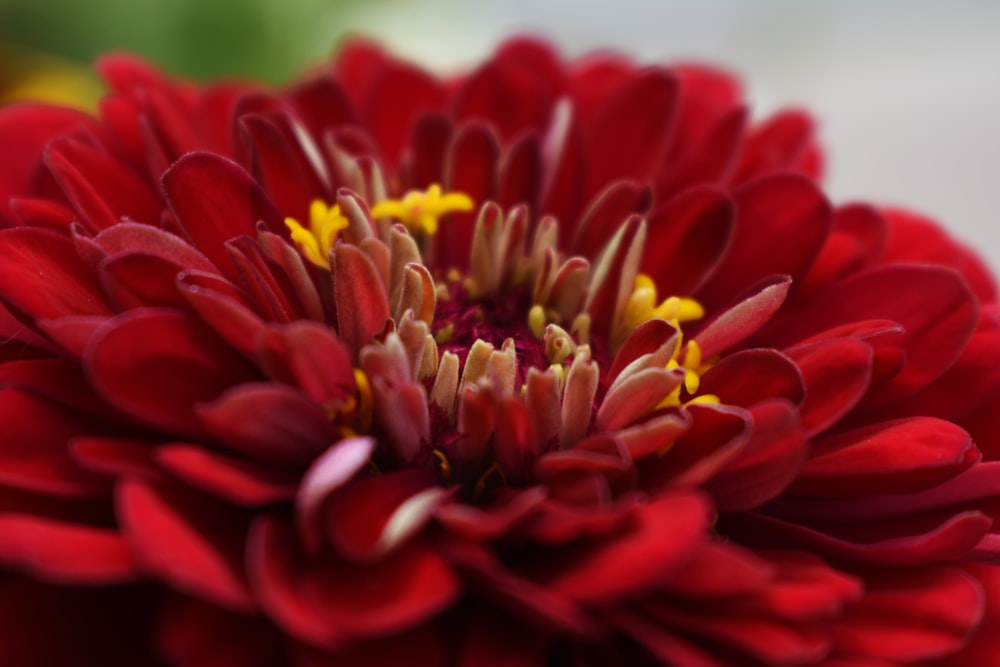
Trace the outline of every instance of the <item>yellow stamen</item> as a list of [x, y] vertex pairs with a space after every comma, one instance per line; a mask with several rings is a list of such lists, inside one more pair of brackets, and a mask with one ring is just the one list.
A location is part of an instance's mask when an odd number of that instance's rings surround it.
[[466, 194], [459, 192], [451, 192], [443, 193], [439, 184], [433, 184], [424, 192], [414, 190], [407, 192], [402, 199], [391, 199], [380, 202], [371, 209], [372, 218], [393, 218], [403, 223], [412, 234], [417, 235], [423, 234], [430, 235], [436, 234], [440, 218], [449, 213], [459, 211], [471, 211], [474, 205], [472, 199]]
[[321, 200], [317, 199], [312, 202], [310, 208], [310, 224], [308, 230], [296, 220], [290, 217], [285, 219], [285, 223], [290, 231], [292, 240], [298, 245], [301, 251], [309, 261], [318, 266], [328, 269], [330, 268], [328, 257], [340, 231], [348, 227], [348, 219], [341, 214], [338, 205], [330, 207]]
[[359, 369], [354, 369], [354, 376], [359, 397], [358, 401], [357, 420], [361, 432], [367, 433], [371, 430], [374, 406], [373, 396], [369, 380], [364, 372]]
[[475, 500], [479, 500], [485, 491], [490, 477], [495, 473], [498, 477], [502, 485], [506, 485], [507, 483], [505, 475], [497, 463], [493, 462], [489, 468], [484, 472], [475, 485], [473, 496]]
[[438, 466], [442, 476], [443, 483], [446, 485], [450, 484], [452, 469], [450, 463], [446, 455], [439, 449], [432, 449], [432, 453], [438, 460]]
[[694, 321], [704, 316], [704, 311], [701, 305], [694, 299], [672, 296], [657, 305], [657, 289], [655, 284], [647, 274], [638, 274], [635, 279], [633, 291], [626, 306], [625, 319], [629, 331], [633, 330], [650, 319], [661, 319], [669, 321], [676, 326], [680, 323]]
[[536, 304], [530, 309], [528, 317], [528, 325], [534, 336], [538, 339], [542, 339], [545, 332], [546, 320], [544, 309], [541, 305]]

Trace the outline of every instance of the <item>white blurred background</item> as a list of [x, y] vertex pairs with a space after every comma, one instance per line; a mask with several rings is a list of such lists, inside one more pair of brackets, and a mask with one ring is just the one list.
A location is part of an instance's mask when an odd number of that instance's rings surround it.
[[699, 3], [664, 0], [619, 0], [613, 3], [582, 0], [509, 0], [505, 2], [476, 3], [453, 0], [366, 2], [340, 17], [341, 25], [388, 41], [396, 51], [443, 70], [468, 65], [488, 54], [500, 38], [520, 29], [550, 37], [569, 55], [609, 46], [649, 61], [698, 59], [721, 64], [742, 75], [756, 113], [763, 114], [786, 105], [806, 106], [818, 117], [827, 154], [827, 188], [835, 202], [861, 200], [905, 206], [933, 216], [985, 256], [996, 270], [1000, 265], [1000, 2], [985, 0], [705, 0]]

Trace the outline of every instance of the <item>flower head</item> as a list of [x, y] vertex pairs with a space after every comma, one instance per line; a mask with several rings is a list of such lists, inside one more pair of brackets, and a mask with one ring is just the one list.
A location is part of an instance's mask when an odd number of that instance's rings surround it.
[[[0, 610], [47, 604], [102, 651], [103, 664], [212, 664], [222, 654], [237, 664], [608, 665], [979, 665], [998, 647], [988, 627], [1000, 614], [995, 517], [1000, 481], [990, 417], [1000, 394], [998, 315], [993, 280], [977, 259], [927, 220], [900, 211], [830, 204], [817, 184], [821, 162], [808, 116], [795, 110], [752, 124], [732, 76], [700, 66], [641, 68], [612, 55], [565, 63], [542, 42], [516, 38], [477, 70], [444, 82], [363, 42], [346, 46], [330, 68], [278, 91], [227, 84], [194, 87], [123, 56], [100, 65], [111, 90], [95, 118], [58, 108], [11, 107], [1, 111], [0, 236], [0, 557], [10, 584]], [[21, 638], [24, 656], [41, 655], [52, 629], [39, 625]]]

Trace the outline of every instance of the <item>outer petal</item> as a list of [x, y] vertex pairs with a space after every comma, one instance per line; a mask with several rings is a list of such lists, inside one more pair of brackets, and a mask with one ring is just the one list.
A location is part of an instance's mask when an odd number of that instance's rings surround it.
[[198, 437], [204, 435], [204, 430], [193, 412], [196, 404], [214, 399], [227, 387], [249, 379], [250, 373], [246, 363], [228, 348], [209, 330], [186, 314], [174, 311], [149, 309], [133, 311], [114, 320], [91, 340], [84, 364], [94, 386], [110, 403], [145, 424], [173, 433]]

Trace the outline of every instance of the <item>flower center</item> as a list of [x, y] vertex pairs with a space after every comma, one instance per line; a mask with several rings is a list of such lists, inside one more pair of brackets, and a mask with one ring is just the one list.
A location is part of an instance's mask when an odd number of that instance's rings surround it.
[[697, 394], [702, 373], [707, 369], [696, 341], [685, 341], [681, 327], [705, 314], [697, 300], [672, 296], [661, 301], [654, 281], [636, 270], [645, 232], [641, 222], [616, 234], [596, 259], [566, 255], [558, 248], [559, 226], [551, 217], [538, 220], [532, 234], [526, 207], [520, 206], [505, 213], [490, 202], [480, 207], [473, 231], [468, 274], [425, 264], [420, 249], [438, 230], [441, 215], [474, 209], [470, 197], [432, 185], [426, 192], [410, 191], [401, 198], [378, 202], [371, 210], [372, 220], [356, 220], [362, 209], [341, 212], [340, 207], [313, 202], [308, 229], [293, 219], [286, 220], [294, 242], [309, 261], [328, 270], [330, 253], [338, 243], [355, 243], [356, 229], [370, 229], [376, 235], [356, 247], [370, 257], [373, 273], [352, 280], [384, 280], [384, 290], [365, 290], [365, 298], [385, 298], [383, 305], [338, 301], [337, 307], [391, 314], [384, 328], [373, 322], [373, 339], [355, 343], [357, 400], [330, 419], [375, 436], [380, 443], [372, 459], [373, 471], [420, 467], [434, 472], [444, 486], [459, 486], [465, 499], [477, 503], [499, 485], [523, 486], [534, 483], [535, 462], [550, 452], [569, 449], [590, 436], [622, 428], [614, 404], [627, 405], [635, 384], [621, 379], [644, 370], [631, 361], [610, 378], [616, 355], [634, 330], [651, 320], [666, 320], [674, 331], [655, 353], [638, 359], [657, 375], [653, 396], [647, 388], [633, 421], [692, 402], [711, 402], [719, 399]]

